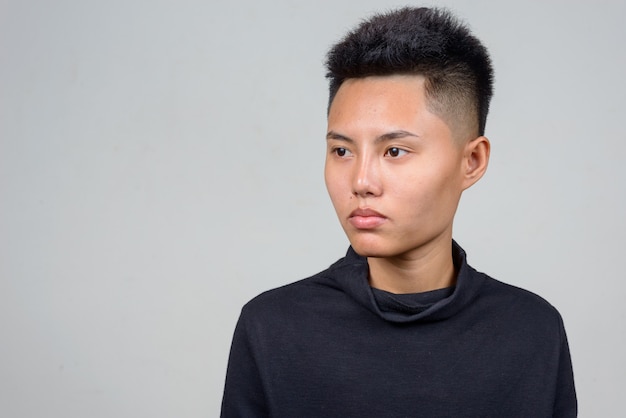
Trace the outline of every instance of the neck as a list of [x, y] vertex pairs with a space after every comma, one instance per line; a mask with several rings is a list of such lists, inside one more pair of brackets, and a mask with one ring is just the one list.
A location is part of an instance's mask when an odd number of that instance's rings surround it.
[[446, 245], [440, 245], [414, 253], [393, 257], [380, 258], [368, 257], [370, 285], [375, 288], [397, 294], [416, 293], [424, 292], [453, 286], [456, 281], [456, 273], [452, 257], [451, 242]]

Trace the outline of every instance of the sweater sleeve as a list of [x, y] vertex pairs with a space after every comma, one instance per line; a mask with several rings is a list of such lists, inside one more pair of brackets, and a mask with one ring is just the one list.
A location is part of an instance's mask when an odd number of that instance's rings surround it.
[[245, 314], [242, 312], [235, 330], [230, 353], [221, 410], [221, 418], [252, 417], [256, 418], [269, 417], [263, 386], [250, 334], [246, 323]]
[[559, 366], [553, 417], [564, 418], [577, 417], [577, 399], [575, 389], [573, 372], [570, 353], [567, 339], [562, 320], [561, 321], [560, 332], [561, 346], [559, 360]]

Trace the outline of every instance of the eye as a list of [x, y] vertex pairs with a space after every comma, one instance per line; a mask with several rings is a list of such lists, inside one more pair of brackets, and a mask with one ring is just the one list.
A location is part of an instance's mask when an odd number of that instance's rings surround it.
[[398, 147], [390, 147], [385, 153], [385, 155], [394, 158], [396, 158], [406, 154], [408, 152]]
[[350, 151], [345, 148], [339, 147], [333, 149], [333, 153], [334, 153], [339, 157], [345, 157], [350, 155], [351, 154]]

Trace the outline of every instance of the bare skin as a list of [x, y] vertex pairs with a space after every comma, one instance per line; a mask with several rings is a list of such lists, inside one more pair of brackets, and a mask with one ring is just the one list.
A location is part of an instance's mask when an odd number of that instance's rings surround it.
[[366, 257], [370, 268], [370, 283], [373, 287], [396, 293], [417, 293], [454, 285], [456, 277], [451, 250], [453, 218], [462, 192], [481, 178], [487, 168], [490, 148], [488, 139], [482, 136], [461, 140], [461, 135], [453, 133], [447, 123], [429, 110], [424, 93], [424, 79], [419, 76], [398, 75], [345, 80], [337, 93], [329, 110], [325, 178], [328, 191], [342, 226], [356, 252]]

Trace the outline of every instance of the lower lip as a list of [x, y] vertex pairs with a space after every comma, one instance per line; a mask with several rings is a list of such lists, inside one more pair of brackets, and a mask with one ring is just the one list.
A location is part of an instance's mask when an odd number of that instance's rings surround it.
[[378, 227], [383, 224], [386, 220], [386, 218], [377, 216], [353, 216], [348, 219], [349, 223], [353, 226], [358, 229], [373, 229]]

